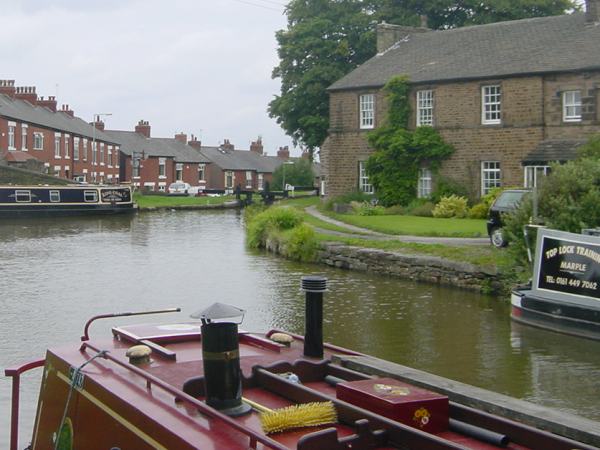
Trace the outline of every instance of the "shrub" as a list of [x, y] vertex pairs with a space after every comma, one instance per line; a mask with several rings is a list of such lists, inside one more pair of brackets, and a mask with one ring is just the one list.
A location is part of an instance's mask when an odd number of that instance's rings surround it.
[[448, 218], [453, 217], [462, 218], [466, 217], [467, 211], [467, 199], [464, 197], [460, 197], [456, 195], [452, 195], [447, 197], [443, 197], [433, 210], [433, 217], [440, 218]]
[[414, 216], [427, 217], [433, 217], [433, 211], [435, 207], [434, 203], [430, 201], [426, 202], [414, 207], [410, 212], [410, 214]]
[[303, 222], [301, 213], [292, 208], [282, 207], [275, 207], [268, 209], [253, 216], [247, 223], [247, 229], [248, 245], [255, 248], [264, 247], [268, 238], [270, 233], [278, 231], [288, 230], [293, 228]]
[[439, 203], [443, 197], [449, 197], [453, 195], [460, 197], [468, 198], [469, 194], [467, 187], [466, 187], [454, 180], [449, 178], [441, 177], [437, 182], [434, 191], [432, 192], [431, 199], [434, 203]]
[[405, 208], [400, 205], [394, 205], [387, 208], [385, 208], [384, 214], [387, 215], [402, 215], [406, 213], [406, 208]]
[[285, 234], [284, 255], [292, 259], [304, 262], [311, 262], [315, 260], [318, 248], [318, 244], [315, 231], [308, 225], [303, 223], [295, 227]]
[[361, 216], [366, 216], [383, 215], [385, 212], [385, 208], [381, 206], [374, 205], [369, 202], [352, 202], [351, 206], [355, 214]]
[[373, 200], [375, 196], [359, 191], [353, 191], [330, 199], [326, 201], [324, 206], [326, 210], [333, 211], [333, 204], [349, 204], [353, 202], [369, 202]]
[[483, 202], [480, 202], [469, 209], [468, 213], [468, 217], [472, 219], [486, 219], [488, 215], [489, 207], [490, 206]]

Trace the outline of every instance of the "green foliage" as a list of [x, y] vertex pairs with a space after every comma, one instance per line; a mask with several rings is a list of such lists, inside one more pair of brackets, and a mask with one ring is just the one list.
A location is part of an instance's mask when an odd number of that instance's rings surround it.
[[374, 55], [376, 51], [374, 27], [373, 23], [384, 21], [397, 24], [419, 26], [421, 15], [427, 16], [429, 28], [442, 29], [523, 18], [561, 14], [576, 6], [572, 0], [464, 0], [460, 2], [446, 0], [291, 0], [286, 7], [287, 28], [277, 32], [279, 64], [273, 69], [272, 78], [281, 78], [281, 92], [269, 104], [269, 113], [295, 142], [307, 146], [311, 152], [323, 143], [329, 127], [329, 109], [326, 88]]
[[303, 223], [286, 233], [286, 243], [284, 246], [284, 253], [288, 258], [304, 262], [311, 262], [315, 260], [319, 246], [316, 234], [313, 228], [306, 224]]
[[385, 214], [386, 209], [381, 206], [374, 205], [370, 202], [352, 202], [351, 206], [355, 214], [362, 216], [368, 216], [381, 215]]
[[462, 218], [466, 217], [467, 213], [467, 200], [465, 197], [461, 197], [454, 195], [447, 197], [443, 197], [440, 201], [435, 207], [433, 211], [433, 217], [438, 218], [452, 218], [450, 217]]
[[416, 196], [418, 177], [418, 170], [425, 162], [432, 171], [438, 170], [442, 160], [451, 155], [454, 150], [450, 145], [445, 143], [437, 131], [431, 127], [424, 126], [412, 131], [406, 129], [410, 108], [408, 100], [409, 81], [404, 77], [393, 77], [386, 85], [387, 98], [390, 102], [387, 120], [382, 126], [368, 134], [369, 144], [376, 150], [366, 162], [366, 171], [382, 205], [389, 206], [397, 204], [408, 205]]
[[289, 230], [302, 223], [302, 216], [300, 212], [292, 208], [282, 207], [273, 207], [261, 212], [251, 217], [247, 224], [247, 242], [250, 247], [257, 248], [266, 246], [267, 239], [270, 233], [286, 230]]
[[583, 145], [577, 149], [578, 157], [581, 158], [592, 158], [600, 160], [600, 134], [596, 134], [589, 139], [588, 142]]
[[333, 204], [350, 204], [353, 202], [369, 202], [374, 198], [373, 195], [369, 194], [359, 191], [352, 191], [342, 195], [328, 199], [324, 205], [324, 210], [333, 211]]
[[389, 215], [402, 215], [406, 213], [406, 208], [400, 205], [393, 205], [393, 206], [385, 208], [385, 210], [384, 214]]
[[494, 188], [487, 194], [482, 197], [479, 203], [478, 203], [471, 208], [468, 213], [468, 217], [474, 219], [486, 219], [488, 216], [489, 209], [493, 203], [502, 191], [502, 188]]
[[414, 216], [423, 217], [433, 217], [433, 211], [435, 207], [435, 203], [429, 201], [422, 203], [418, 204], [411, 208], [409, 213]]
[[283, 190], [283, 183], [295, 186], [313, 186], [314, 180], [314, 175], [311, 162], [307, 159], [296, 159], [298, 160], [288, 161], [293, 164], [282, 164], [273, 172], [273, 176], [271, 188], [274, 190]]
[[431, 199], [434, 203], [438, 203], [443, 197], [447, 197], [453, 195], [461, 197], [468, 197], [468, 190], [465, 186], [450, 178], [444, 177], [437, 177], [435, 188], [433, 192], [432, 191]]

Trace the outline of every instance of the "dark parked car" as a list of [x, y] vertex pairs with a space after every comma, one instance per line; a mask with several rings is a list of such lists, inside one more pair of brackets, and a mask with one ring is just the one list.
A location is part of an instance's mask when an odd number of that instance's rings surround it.
[[498, 196], [490, 208], [488, 216], [487, 227], [488, 234], [490, 238], [491, 244], [498, 248], [506, 246], [507, 242], [504, 237], [502, 228], [503, 226], [503, 214], [511, 212], [517, 208], [524, 195], [532, 191], [525, 189], [507, 189]]

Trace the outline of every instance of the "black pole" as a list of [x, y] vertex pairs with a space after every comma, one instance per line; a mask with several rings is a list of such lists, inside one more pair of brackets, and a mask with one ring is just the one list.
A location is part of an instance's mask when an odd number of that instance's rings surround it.
[[323, 358], [323, 294], [327, 289], [327, 278], [319, 276], [304, 276], [301, 280], [301, 288], [305, 293], [305, 326], [304, 355], [308, 357], [314, 357]]

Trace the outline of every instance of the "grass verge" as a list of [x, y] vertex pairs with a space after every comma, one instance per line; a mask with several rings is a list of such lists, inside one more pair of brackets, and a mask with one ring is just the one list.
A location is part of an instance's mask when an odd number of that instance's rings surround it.
[[223, 196], [215, 197], [203, 196], [199, 197], [179, 196], [153, 195], [143, 195], [138, 192], [134, 193], [134, 200], [140, 208], [164, 208], [182, 206], [192, 206], [215, 205], [222, 204], [226, 202], [235, 200], [235, 196]]

